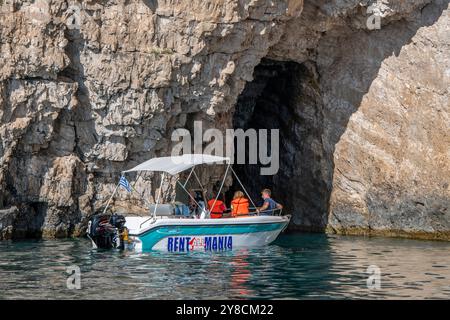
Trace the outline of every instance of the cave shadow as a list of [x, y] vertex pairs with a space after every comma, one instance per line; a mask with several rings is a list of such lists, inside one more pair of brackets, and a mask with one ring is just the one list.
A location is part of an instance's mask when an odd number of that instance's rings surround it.
[[[233, 128], [280, 129], [280, 170], [275, 176], [260, 176], [261, 165], [232, 165], [247, 187], [252, 198], [260, 200], [260, 189], [271, 188], [275, 199], [285, 206], [285, 212], [294, 213], [290, 228], [305, 231], [324, 232], [328, 224], [329, 214], [329, 203], [332, 191], [335, 147], [346, 130], [350, 118], [358, 109], [364, 97], [375, 79], [384, 60], [393, 55], [398, 56], [405, 45], [409, 44], [420, 28], [433, 25], [448, 6], [449, 0], [433, 2], [422, 8], [419, 18], [413, 21], [402, 20], [391, 23], [377, 31], [352, 31], [343, 37], [339, 35], [339, 30], [334, 33], [324, 35], [319, 44], [323, 51], [329, 50], [333, 59], [332, 64], [334, 69], [348, 70], [347, 76], [363, 80], [349, 99], [349, 104], [339, 110], [338, 116], [332, 114], [323, 101], [324, 89], [321, 80], [321, 72], [316, 63], [311, 61], [300, 64], [289, 61], [275, 61], [264, 58], [254, 70], [253, 81], [247, 83], [236, 104], [233, 120]], [[364, 67], [364, 78], [352, 69], [353, 64], [358, 62], [362, 52], [371, 57], [370, 62]], [[366, 46], [367, 42], [361, 41], [349, 52], [349, 45], [355, 45], [355, 37], [362, 40], [374, 37], [383, 44], [376, 48]], [[323, 121], [336, 120], [333, 135], [325, 137]], [[227, 195], [227, 201], [232, 197], [232, 192], [240, 188], [235, 180]], [[343, 85], [337, 78], [331, 85], [337, 87]], [[342, 58], [341, 51], [346, 53], [348, 57]], [[325, 149], [325, 144], [333, 147]], [[328, 137], [328, 141], [321, 140]]]
[[21, 205], [17, 206], [17, 213], [12, 221], [11, 228], [11, 239], [15, 240], [19, 239], [30, 238], [34, 238], [38, 239], [42, 238], [43, 230], [44, 225], [48, 207], [47, 203], [43, 202], [31, 202], [26, 205]]

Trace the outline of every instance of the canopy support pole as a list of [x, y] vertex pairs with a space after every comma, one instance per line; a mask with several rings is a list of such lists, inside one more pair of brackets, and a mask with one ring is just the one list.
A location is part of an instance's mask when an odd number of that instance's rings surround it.
[[252, 199], [248, 193], [244, 186], [237, 175], [233, 169], [232, 167], [231, 169], [232, 173], [234, 174], [237, 180], [241, 186], [244, 192], [247, 196], [256, 210], [257, 206], [254, 203]]
[[105, 214], [108, 207], [109, 207], [110, 203], [118, 189], [120, 184], [120, 179], [118, 184], [117, 182], [117, 184], [114, 190], [105, 207], [102, 213], [103, 214]]
[[161, 179], [160, 186], [157, 198], [155, 204], [154, 212], [153, 213], [153, 217], [156, 218], [156, 212], [157, 208], [161, 195], [162, 191], [162, 187], [164, 180], [165, 176], [165, 172], [163, 172], [161, 176]]
[[180, 183], [179, 180], [177, 182], [189, 196], [197, 205], [199, 207], [200, 207], [199, 203], [196, 201], [194, 197], [192, 197], [192, 196], [188, 191], [183, 185], [183, 184]]
[[135, 184], [136, 186], [137, 181], [140, 177], [142, 173], [142, 171], [140, 171], [137, 176], [133, 183], [132, 188], [133, 189], [135, 189]]
[[[155, 203], [155, 207], [153, 213], [151, 217], [143, 221], [139, 226], [139, 228], [141, 228], [143, 224], [152, 219], [156, 219], [156, 211], [157, 207], [162, 191], [162, 185], [165, 177], [165, 173], [163, 173], [161, 177], [160, 187], [159, 190], [156, 202]], [[150, 209], [151, 204], [148, 201], [148, 200], [143, 197], [141, 198], [146, 202]]]
[[194, 170], [195, 166], [193, 167], [192, 168], [184, 184], [183, 185], [185, 188]]
[[224, 177], [222, 181], [221, 185], [217, 193], [216, 198], [215, 198], [213, 203], [210, 209], [214, 208], [215, 205], [219, 197], [225, 181], [229, 170], [231, 168], [231, 164], [228, 164], [228, 165], [225, 172]]
[[205, 200], [207, 202], [206, 196], [207, 197], [205, 190], [199, 178], [194, 169], [196, 167], [193, 167], [193, 172], [196, 179], [199, 184], [202, 191], [205, 197], [204, 201]]
[[134, 186], [135, 184], [132, 187], [131, 185], [132, 191], [136, 192], [139, 196], [141, 200], [142, 199], [149, 208], [151, 204], [143, 195], [139, 194], [139, 193], [135, 188]]

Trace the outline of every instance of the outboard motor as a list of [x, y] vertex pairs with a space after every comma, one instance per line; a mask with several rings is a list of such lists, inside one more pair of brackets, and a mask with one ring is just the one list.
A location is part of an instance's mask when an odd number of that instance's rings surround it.
[[97, 215], [91, 218], [88, 224], [87, 232], [88, 236], [96, 247], [104, 249], [109, 249], [113, 248], [124, 249], [125, 242], [128, 242], [128, 230], [125, 226], [125, 217], [121, 215], [114, 214], [112, 215]]

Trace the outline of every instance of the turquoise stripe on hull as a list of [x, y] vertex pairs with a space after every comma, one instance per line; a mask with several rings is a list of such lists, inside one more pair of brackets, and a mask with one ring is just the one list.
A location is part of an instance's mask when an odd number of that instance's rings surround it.
[[217, 225], [177, 226], [163, 226], [149, 230], [142, 235], [138, 236], [142, 243], [142, 250], [151, 250], [154, 245], [166, 237], [175, 236], [190, 236], [213, 235], [223, 235], [244, 234], [268, 231], [274, 231], [282, 229], [288, 222], [281, 222], [279, 223], [268, 223], [241, 225], [238, 224], [234, 225]]

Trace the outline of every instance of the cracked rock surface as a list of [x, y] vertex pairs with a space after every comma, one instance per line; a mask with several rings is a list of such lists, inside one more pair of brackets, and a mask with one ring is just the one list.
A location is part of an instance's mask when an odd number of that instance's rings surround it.
[[[450, 240], [450, 102], [450, 9], [448, 0], [377, 1], [373, 0], [111, 0], [105, 1], [33, 0], [0, 0], [0, 238], [31, 236], [58, 237], [82, 235], [88, 219], [105, 205], [122, 171], [152, 157], [170, 154], [173, 143], [170, 138], [174, 129], [192, 126], [192, 120], [202, 120], [204, 128], [231, 128], [236, 124], [233, 115], [259, 113], [252, 121], [254, 125], [267, 128], [275, 125], [282, 129], [281, 166], [277, 176], [254, 182], [263, 182], [271, 186], [278, 198], [293, 215], [292, 228], [354, 234], [374, 234]], [[146, 213], [138, 196], [120, 192], [112, 206], [120, 211]], [[160, 179], [147, 174], [135, 187], [143, 196], [153, 202]], [[205, 169], [200, 177], [206, 184], [219, 178], [221, 170]], [[381, 29], [368, 30], [369, 11], [378, 13]]]

